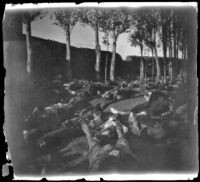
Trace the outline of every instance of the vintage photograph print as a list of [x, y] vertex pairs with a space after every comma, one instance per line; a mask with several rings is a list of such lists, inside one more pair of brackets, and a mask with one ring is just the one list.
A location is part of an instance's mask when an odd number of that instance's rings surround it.
[[84, 3], [77, 5], [73, 3], [26, 4], [6, 5], [2, 23], [3, 41], [3, 64], [6, 72], [4, 80], [4, 112], [5, 116], [3, 129], [14, 174], [14, 179], [74, 179], [111, 180], [126, 180], [149, 179], [167, 180], [172, 179], [192, 179], [198, 176], [199, 163], [198, 154], [198, 88], [197, 65], [197, 34], [198, 14], [197, 3]]

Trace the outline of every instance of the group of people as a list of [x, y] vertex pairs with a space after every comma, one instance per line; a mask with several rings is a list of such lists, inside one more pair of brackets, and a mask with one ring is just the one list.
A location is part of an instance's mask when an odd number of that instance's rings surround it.
[[110, 108], [109, 116], [106, 118], [104, 113], [100, 105], [98, 105], [92, 109], [92, 113], [90, 117], [81, 118], [79, 121], [80, 126], [86, 137], [89, 148], [89, 168], [91, 172], [112, 169], [120, 170], [124, 166], [124, 161], [130, 161], [139, 165], [139, 159], [134, 153], [131, 149], [126, 135], [131, 134], [133, 136], [147, 136], [158, 141], [169, 138], [174, 130], [176, 134], [176, 129], [180, 126], [180, 122], [182, 115], [186, 108], [185, 106], [181, 106], [181, 108], [178, 108], [179, 113], [177, 113], [173, 106], [174, 101], [172, 97], [161, 92], [149, 92], [144, 96], [148, 103], [145, 109], [137, 113], [130, 111], [120, 111], [114, 108]]
[[[130, 111], [120, 111], [112, 107], [109, 109], [109, 113], [104, 112], [102, 106], [98, 104], [94, 107], [89, 106], [84, 104], [87, 97], [83, 99], [79, 99], [78, 101], [70, 100], [69, 104], [62, 104], [62, 103], [43, 108], [35, 108], [32, 114], [27, 119], [28, 127], [33, 129], [28, 131], [38, 134], [44, 140], [39, 140], [42, 147], [45, 143], [45, 138], [43, 135], [47, 132], [58, 129], [54, 133], [58, 133], [62, 132], [67, 135], [70, 130], [77, 129], [75, 133], [84, 134], [87, 140], [88, 148], [89, 171], [94, 172], [104, 170], [120, 170], [125, 167], [124, 165], [124, 161], [132, 162], [139, 165], [139, 158], [135, 155], [130, 146], [127, 136], [130, 134], [134, 137], [146, 136], [147, 138], [151, 138], [157, 141], [160, 141], [167, 138], [174, 131], [180, 126], [180, 120], [182, 123], [183, 115], [187, 107], [184, 105], [178, 108], [174, 108], [174, 101], [173, 97], [162, 92], [146, 92], [144, 97], [148, 103], [142, 108], [138, 110], [137, 109]], [[79, 117], [70, 120], [66, 119], [73, 116], [78, 107], [83, 108], [83, 113], [79, 113]], [[27, 133], [28, 129], [23, 132], [26, 141], [31, 132]], [[30, 122], [33, 117], [36, 122]], [[35, 127], [40, 124], [40, 128]], [[76, 132], [81, 130], [81, 132]]]
[[111, 112], [120, 116], [124, 117], [128, 124], [129, 128], [129, 129], [133, 135], [142, 136], [148, 136], [148, 137], [160, 142], [161, 141], [173, 136], [179, 129], [182, 126], [188, 122], [187, 119], [187, 106], [186, 104], [178, 105], [177, 107], [174, 97], [165, 93], [156, 91], [158, 92], [147, 92], [144, 96], [147, 102], [146, 106], [138, 110], [136, 109], [132, 111], [119, 111], [113, 108], [110, 109]]

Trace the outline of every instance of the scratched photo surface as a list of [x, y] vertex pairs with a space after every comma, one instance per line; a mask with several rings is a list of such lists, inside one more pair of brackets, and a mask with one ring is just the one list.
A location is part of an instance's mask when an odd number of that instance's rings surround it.
[[88, 6], [44, 7], [39, 9], [39, 4], [28, 9], [22, 4], [19, 9], [11, 7], [5, 9], [4, 17], [2, 22], [4, 65], [6, 72], [4, 106], [5, 119], [3, 128], [15, 176], [33, 176], [38, 177], [107, 174], [142, 174], [164, 173], [184, 174], [198, 172], [198, 96], [197, 73], [197, 7], [185, 4], [181, 6], [155, 6], [130, 4], [106, 7], [100, 5]]

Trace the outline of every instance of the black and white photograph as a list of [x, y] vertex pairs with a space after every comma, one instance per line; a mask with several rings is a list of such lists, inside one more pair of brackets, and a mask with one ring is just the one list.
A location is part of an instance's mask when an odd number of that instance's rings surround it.
[[49, 3], [27, 4], [6, 4], [2, 22], [3, 44], [3, 65], [5, 69], [4, 87], [4, 118], [3, 131], [7, 148], [7, 156], [13, 169], [14, 179], [24, 179], [41, 180], [42, 178], [58, 180], [75, 180], [79, 179], [92, 180], [140, 180], [171, 180], [178, 179], [185, 180], [197, 178], [199, 169], [198, 146], [198, 88], [197, 65], [197, 50], [198, 8], [196, 2], [158, 3], [151, 2], [133, 3], [102, 3]]

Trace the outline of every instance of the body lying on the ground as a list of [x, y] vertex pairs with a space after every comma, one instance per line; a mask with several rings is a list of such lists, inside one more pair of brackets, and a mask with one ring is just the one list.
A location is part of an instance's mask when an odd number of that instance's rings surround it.
[[[62, 139], [68, 144], [73, 141], [76, 143], [76, 138], [86, 134], [89, 146], [89, 154], [86, 154], [85, 149], [72, 150], [71, 152], [67, 151], [65, 156], [77, 153], [81, 153], [81, 157], [67, 165], [69, 168], [77, 165], [84, 161], [89, 157], [91, 171], [99, 170], [106, 163], [104, 159], [108, 160], [114, 157], [114, 161], [119, 155], [119, 153], [126, 153], [122, 149], [128, 148], [128, 155], [133, 156], [130, 151], [128, 146], [128, 142], [125, 137], [129, 130], [132, 134], [140, 136], [144, 133], [148, 136], [157, 139], [161, 139], [174, 133], [180, 128], [181, 123], [185, 118], [186, 104], [174, 109], [173, 99], [165, 94], [158, 92], [153, 93], [148, 93], [145, 97], [148, 102], [145, 109], [136, 112], [132, 111], [125, 112], [112, 109], [108, 117], [103, 117], [103, 111], [100, 109], [90, 111], [90, 105], [88, 103], [81, 95], [73, 99], [68, 104], [59, 103], [40, 109], [36, 108], [27, 120], [28, 125], [26, 129], [38, 135], [36, 137], [39, 141], [40, 146], [44, 146], [47, 143], [58, 144], [54, 141], [58, 141]], [[110, 92], [117, 95], [115, 97], [120, 96], [120, 91], [124, 91], [124, 98], [129, 98], [132, 94], [136, 94], [131, 91], [130, 96], [128, 91], [123, 89], [114, 89]], [[120, 129], [123, 134], [122, 140], [125, 145], [119, 145], [123, 148], [118, 147], [119, 140], [119, 126], [120, 124]], [[85, 111], [86, 114], [79, 112], [79, 116], [75, 116], [75, 113], [85, 107], [89, 109]], [[96, 91], [95, 89], [94, 93], [90, 92], [89, 95], [95, 95]], [[70, 148], [75, 145], [69, 145], [68, 148]], [[96, 149], [92, 151], [92, 146]], [[120, 163], [121, 159], [116, 161]], [[82, 120], [85, 122], [78, 122]], [[89, 90], [93, 90], [90, 87]]]
[[173, 134], [174, 134], [181, 128], [185, 126], [186, 126], [187, 122], [187, 106], [188, 105], [184, 104], [176, 108], [174, 108], [173, 104], [174, 102], [170, 95], [168, 96], [162, 93], [156, 92], [154, 93], [147, 93], [149, 94], [144, 96], [149, 102], [145, 109], [137, 113], [135, 113], [131, 111], [119, 111], [113, 108], [109, 109], [112, 113], [120, 115], [122, 117], [124, 117], [124, 121], [128, 123], [130, 131], [135, 135], [141, 136], [144, 133], [151, 137], [155, 139], [161, 139], [171, 135], [173, 138]]
[[68, 103], [64, 104], [65, 103], [60, 103], [54, 104], [44, 108], [36, 107], [34, 108], [32, 113], [25, 119], [25, 123], [24, 136], [27, 140], [31, 140], [31, 138], [35, 138], [35, 134], [38, 137], [50, 131], [62, 128], [62, 122], [68, 119], [73, 118], [76, 112], [88, 107], [89, 108], [92, 106], [89, 102], [91, 98], [78, 97], [74, 100]]

